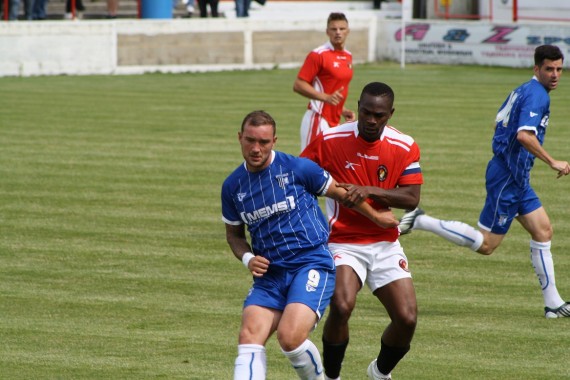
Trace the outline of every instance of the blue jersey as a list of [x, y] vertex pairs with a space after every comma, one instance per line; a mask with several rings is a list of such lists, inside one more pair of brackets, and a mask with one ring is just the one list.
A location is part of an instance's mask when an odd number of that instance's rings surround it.
[[526, 150], [518, 141], [516, 137], [518, 132], [522, 130], [528, 130], [534, 132], [541, 145], [543, 144], [550, 113], [550, 100], [548, 92], [535, 76], [534, 78], [515, 89], [504, 102], [497, 115], [495, 132], [492, 143], [493, 152], [496, 158], [510, 171], [516, 183], [522, 186], [528, 184], [531, 170], [534, 164], [535, 156]]
[[[310, 160], [273, 151], [270, 166], [259, 172], [251, 172], [247, 170], [245, 162], [241, 165], [224, 181], [221, 194], [222, 202], [222, 219], [225, 223], [233, 225], [246, 224], [251, 237], [251, 243], [254, 254], [265, 256], [274, 266], [295, 267], [299, 263], [307, 263], [306, 254], [310, 253], [312, 261], [325, 259], [316, 257], [314, 248], [321, 246], [327, 242], [329, 234], [328, 224], [318, 204], [316, 195], [323, 195], [332, 181], [330, 174]], [[325, 257], [327, 264], [332, 264], [331, 256], [327, 249], [315, 250]]]

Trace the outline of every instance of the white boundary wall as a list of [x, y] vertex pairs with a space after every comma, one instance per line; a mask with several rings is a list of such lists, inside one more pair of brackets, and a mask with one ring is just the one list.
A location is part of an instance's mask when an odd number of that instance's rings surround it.
[[[270, 62], [254, 63], [255, 48], [251, 36], [253, 32], [277, 31], [275, 44], [279, 44], [282, 38], [287, 38], [287, 32], [322, 31], [325, 42], [324, 28], [321, 20], [290, 21], [286, 20], [243, 20], [236, 19], [213, 22], [207, 20], [130, 20], [65, 22], [57, 21], [0, 23], [0, 76], [119, 74], [137, 74], [147, 72], [175, 72], [262, 68], [271, 67], [293, 67], [301, 64], [302, 59], [294, 62]], [[503, 23], [410, 20], [403, 33], [401, 20], [379, 18], [373, 14], [361, 15], [351, 15], [350, 24], [352, 30], [367, 30], [368, 38], [364, 56], [365, 61], [400, 61], [402, 42], [401, 37], [405, 36], [406, 61], [413, 63], [496, 65], [514, 67], [532, 67], [532, 54], [535, 47], [541, 44], [550, 43], [560, 46], [567, 58], [565, 66], [570, 68], [570, 25], [566, 23]], [[244, 61], [232, 64], [160, 65], [122, 65], [118, 64], [119, 37], [140, 33], [151, 36], [210, 32], [243, 32], [244, 48], [239, 52]], [[348, 48], [351, 49], [349, 36]]]
[[117, 35], [115, 23], [90, 22], [72, 23], [53, 21], [41, 22], [0, 22], [0, 76], [18, 76], [72, 74], [109, 74], [116, 72], [116, 41]]
[[[253, 33], [271, 32], [275, 37], [274, 45], [279, 45], [289, 32], [311, 33], [320, 35], [318, 44], [311, 45], [311, 49], [326, 41], [326, 16], [324, 20], [261, 20], [245, 19], [149, 20], [83, 21], [77, 22], [41, 21], [0, 22], [0, 76], [69, 75], [104, 74], [137, 74], [147, 72], [180, 72], [243, 69], [268, 68], [277, 66], [300, 65], [301, 62], [254, 62], [255, 49], [252, 39]], [[179, 50], [183, 49], [192, 54], [191, 50], [198, 48], [226, 49], [229, 34], [239, 34], [243, 44], [243, 48], [234, 47], [236, 57], [243, 56], [240, 62], [231, 64], [219, 64], [207, 62], [202, 64], [180, 65], [165, 64], [161, 65], [120, 65], [119, 54], [127, 49], [119, 43], [119, 38], [136, 35], [148, 38], [163, 37], [167, 43], [181, 43]], [[359, 61], [374, 61], [376, 52], [377, 17], [369, 12], [363, 12], [362, 15], [351, 14], [350, 25], [352, 31], [364, 31], [367, 35], [367, 45], [360, 48], [367, 50]], [[162, 46], [147, 46], [140, 42], [140, 50], [147, 49], [159, 59]], [[208, 46], [197, 46], [192, 39], [201, 35], [207, 37]], [[309, 51], [304, 49], [303, 57]], [[178, 49], [174, 45], [169, 50]], [[218, 36], [216, 41], [212, 36]]]

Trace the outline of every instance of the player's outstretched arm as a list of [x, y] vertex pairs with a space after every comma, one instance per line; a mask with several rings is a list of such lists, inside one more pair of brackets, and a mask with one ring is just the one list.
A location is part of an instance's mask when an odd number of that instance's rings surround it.
[[365, 186], [343, 183], [336, 184], [348, 191], [344, 198], [343, 205], [347, 207], [352, 207], [365, 199], [370, 198], [387, 208], [395, 208], [407, 210], [413, 210], [418, 206], [420, 198], [421, 185], [411, 185], [401, 186], [391, 189], [385, 189], [374, 186]]
[[[371, 205], [364, 201], [365, 197], [358, 202], [351, 202], [352, 206], [351, 207], [374, 222], [374, 223], [383, 228], [388, 228], [397, 227], [399, 223], [392, 211], [388, 209], [382, 210], [375, 210]], [[335, 200], [342, 204], [345, 204], [348, 191], [343, 187], [338, 185], [336, 181], [333, 180], [327, 191], [326, 196]]]

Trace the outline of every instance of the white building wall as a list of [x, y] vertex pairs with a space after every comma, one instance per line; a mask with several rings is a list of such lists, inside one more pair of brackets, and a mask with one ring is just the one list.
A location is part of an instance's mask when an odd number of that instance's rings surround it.
[[[301, 42], [284, 45], [283, 38], [294, 31], [298, 37], [316, 33], [318, 41], [327, 41], [321, 24], [285, 20], [268, 22], [243, 22], [239, 20], [226, 20], [222, 22], [203, 24], [200, 19], [187, 22], [143, 20], [137, 21], [26, 22], [0, 23], [0, 76], [119, 74], [137, 74], [156, 71], [173, 72], [291, 67], [297, 66], [302, 63], [299, 53]], [[373, 15], [360, 18], [354, 17], [350, 23], [353, 33], [349, 48], [359, 52], [360, 61], [401, 61], [402, 38], [405, 38], [406, 62], [414, 63], [497, 65], [513, 67], [532, 67], [532, 54], [535, 47], [541, 44], [555, 44], [561, 47], [567, 58], [565, 65], [570, 64], [570, 23], [498, 23], [463, 21], [436, 21], [412, 20], [406, 23], [404, 30], [400, 19], [380, 19]], [[131, 64], [122, 66], [118, 64], [119, 38], [143, 32], [145, 36], [164, 36], [174, 41], [201, 33], [210, 33], [223, 30], [222, 37], [232, 31], [237, 34], [260, 33], [270, 35], [275, 39], [274, 46], [281, 44], [298, 53], [291, 62], [256, 62], [256, 56], [263, 56], [251, 38], [243, 38], [247, 43], [246, 47], [235, 47], [236, 54], [241, 61], [234, 64], [191, 64], [181, 65], [163, 64], [143, 65]], [[150, 54], [160, 55], [160, 45], [155, 49], [149, 49]], [[210, 38], [204, 49], [216, 47]], [[274, 42], [263, 40], [264, 47]], [[308, 51], [303, 47], [302, 57]]]

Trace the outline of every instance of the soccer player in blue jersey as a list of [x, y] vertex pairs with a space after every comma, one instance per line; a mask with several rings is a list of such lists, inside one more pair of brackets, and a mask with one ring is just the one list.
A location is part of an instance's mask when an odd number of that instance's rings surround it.
[[[238, 136], [245, 162], [229, 175], [222, 185], [222, 218], [225, 223], [227, 241], [236, 258], [240, 259], [252, 274], [254, 282], [244, 302], [237, 356], [234, 369], [234, 380], [265, 379], [266, 371], [265, 343], [275, 331], [282, 350], [301, 379], [324, 379], [320, 354], [317, 348], [307, 337], [323, 314], [333, 293], [335, 282], [335, 264], [327, 245], [329, 226], [319, 207], [316, 196], [323, 195], [344, 202], [347, 191], [336, 183], [329, 173], [310, 160], [272, 150], [276, 140], [276, 123], [270, 115], [263, 111], [255, 111], [245, 116]], [[381, 227], [396, 227], [398, 222], [390, 210], [376, 211], [365, 201], [354, 207]], [[245, 232], [246, 224], [251, 238], [251, 246]]]
[[423, 230], [432, 232], [458, 245], [468, 247], [475, 251], [484, 255], [490, 255], [499, 246], [515, 218], [531, 236], [530, 245], [531, 260], [542, 290], [544, 301], [546, 318], [570, 317], [570, 303], [563, 300], [559, 294], [555, 284], [554, 266], [551, 250], [552, 228], [549, 218], [538, 197], [530, 184], [530, 172], [537, 157], [557, 173], [557, 178], [568, 175], [570, 171], [570, 164], [566, 161], [556, 160], [542, 147], [550, 115], [550, 101], [549, 92], [557, 88], [563, 68], [563, 54], [557, 46], [543, 45], [535, 49], [533, 78], [512, 91], [500, 108], [496, 118], [496, 125], [492, 145], [494, 155], [487, 166], [486, 177], [487, 197], [478, 222], [479, 230], [461, 222], [440, 220], [427, 215], [420, 209], [416, 209], [404, 215], [401, 220], [400, 229], [403, 234], [413, 230]]

